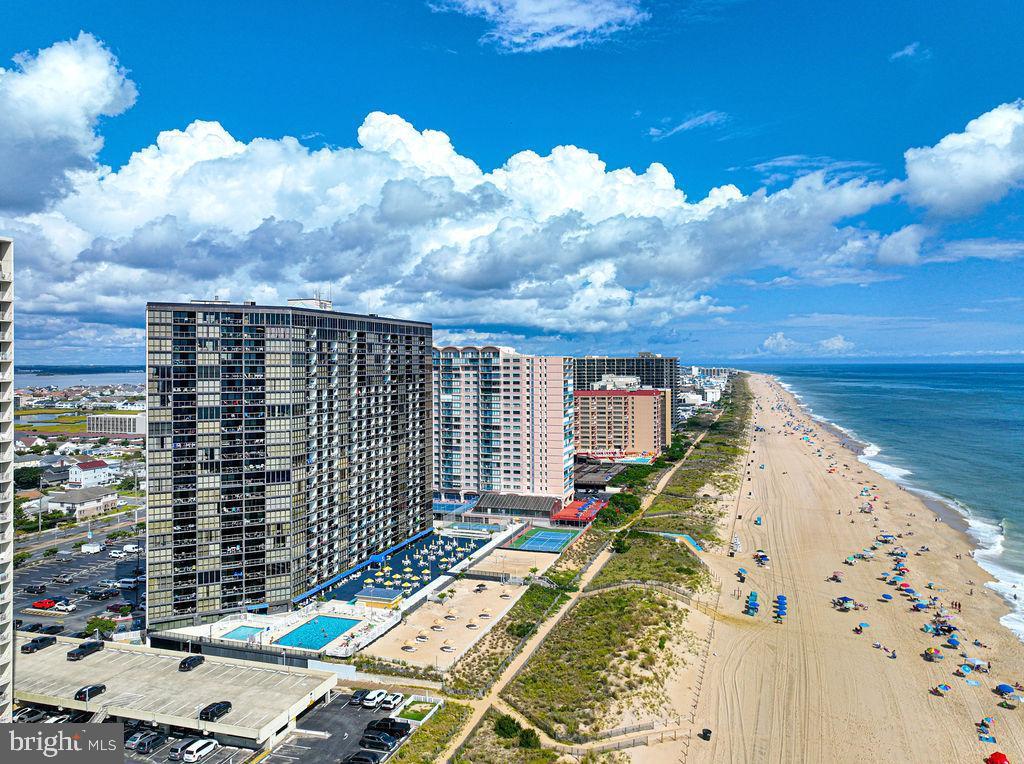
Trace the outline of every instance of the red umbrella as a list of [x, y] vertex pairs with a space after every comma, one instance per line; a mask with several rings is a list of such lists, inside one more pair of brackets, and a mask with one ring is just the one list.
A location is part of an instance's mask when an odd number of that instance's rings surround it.
[[1001, 752], [995, 752], [986, 759], [987, 764], [1010, 764], [1009, 758], [1005, 754]]

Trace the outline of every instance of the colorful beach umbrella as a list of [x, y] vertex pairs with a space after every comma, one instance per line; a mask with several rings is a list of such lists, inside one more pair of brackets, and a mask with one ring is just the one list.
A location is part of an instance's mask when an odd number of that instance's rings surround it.
[[891, 601], [894, 597], [890, 594], [882, 594], [880, 598], [887, 601]]
[[995, 691], [1001, 695], [1005, 695], [1012, 694], [1015, 688], [1010, 685], [1005, 683], [1001, 683], [996, 686]]

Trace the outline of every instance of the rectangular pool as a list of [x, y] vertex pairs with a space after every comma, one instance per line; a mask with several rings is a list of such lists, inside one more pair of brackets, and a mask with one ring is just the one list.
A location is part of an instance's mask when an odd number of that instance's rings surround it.
[[261, 633], [264, 629], [260, 627], [246, 626], [240, 626], [220, 636], [223, 639], [228, 639], [244, 641], [257, 634]]
[[317, 616], [274, 641], [274, 644], [291, 647], [296, 647], [314, 650], [319, 650], [360, 623], [359, 620], [333, 616]]

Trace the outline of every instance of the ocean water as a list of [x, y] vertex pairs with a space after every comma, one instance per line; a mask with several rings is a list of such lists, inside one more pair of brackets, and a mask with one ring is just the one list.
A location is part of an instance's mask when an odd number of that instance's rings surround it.
[[755, 370], [775, 374], [818, 418], [831, 422], [865, 445], [861, 461], [891, 479], [952, 507], [966, 518], [969, 533], [976, 542], [975, 560], [998, 580], [992, 586], [1015, 608], [1001, 622], [1024, 640], [1024, 364], [836, 364], [780, 366]]

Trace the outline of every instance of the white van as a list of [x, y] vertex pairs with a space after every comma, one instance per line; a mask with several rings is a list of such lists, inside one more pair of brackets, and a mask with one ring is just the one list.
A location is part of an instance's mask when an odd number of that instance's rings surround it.
[[82, 554], [96, 554], [102, 551], [103, 548], [101, 544], [97, 543], [86, 543], [81, 546], [80, 550]]
[[123, 546], [123, 550], [125, 554], [134, 554], [140, 552], [140, 547], [136, 544], [128, 544]]
[[183, 758], [183, 762], [200, 762], [220, 747], [216, 740], [208, 739], [196, 741], [184, 751]]

